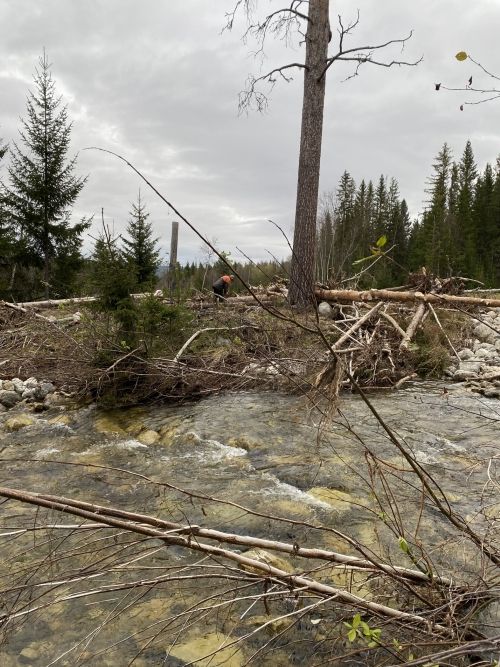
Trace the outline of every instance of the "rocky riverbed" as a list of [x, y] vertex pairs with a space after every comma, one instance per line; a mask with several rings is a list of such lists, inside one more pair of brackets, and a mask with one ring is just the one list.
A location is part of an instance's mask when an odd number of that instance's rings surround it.
[[458, 351], [458, 361], [446, 372], [454, 381], [463, 382], [465, 387], [488, 398], [500, 398], [500, 309], [492, 309], [480, 317], [473, 329], [474, 338], [466, 342], [465, 346]]

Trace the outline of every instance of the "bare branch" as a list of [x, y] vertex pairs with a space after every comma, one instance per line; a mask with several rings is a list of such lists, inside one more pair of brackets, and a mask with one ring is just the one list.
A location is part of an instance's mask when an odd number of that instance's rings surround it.
[[343, 49], [343, 43], [344, 37], [359, 23], [359, 14], [358, 19], [351, 24], [345, 29], [339, 16], [339, 21], [341, 28], [339, 31], [339, 49], [337, 53], [327, 59], [327, 63], [321, 75], [322, 78], [334, 62], [339, 61], [346, 61], [357, 62], [358, 66], [355, 73], [347, 79], [357, 75], [359, 66], [366, 63], [370, 63], [375, 65], [389, 68], [395, 65], [402, 66], [416, 66], [422, 61], [423, 56], [415, 61], [393, 60], [386, 62], [378, 60], [374, 60], [373, 55], [374, 52], [395, 44], [402, 44], [402, 51], [406, 43], [412, 37], [413, 31], [405, 38], [389, 40], [383, 43], [376, 45], [368, 45], [356, 47], [348, 49]]
[[306, 69], [305, 65], [301, 63], [292, 63], [287, 65], [274, 69], [264, 75], [257, 77], [249, 76], [247, 82], [247, 88], [239, 93], [239, 113], [251, 108], [254, 103], [257, 111], [264, 111], [267, 107], [267, 96], [256, 89], [257, 84], [263, 81], [267, 81], [270, 85], [271, 91], [277, 80], [276, 75], [279, 75], [282, 79], [288, 83], [292, 81], [293, 77], [284, 74], [284, 70], [293, 68]]

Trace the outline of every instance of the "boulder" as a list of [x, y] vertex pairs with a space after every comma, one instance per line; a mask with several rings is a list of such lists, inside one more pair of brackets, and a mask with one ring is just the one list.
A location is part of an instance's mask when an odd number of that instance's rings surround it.
[[41, 382], [36, 391], [36, 396], [39, 400], [43, 400], [49, 393], [53, 393], [55, 391], [55, 387], [52, 383], [48, 382]]
[[2, 389], [0, 392], [0, 404], [8, 408], [12, 407], [21, 400], [21, 395], [14, 390], [8, 390]]
[[21, 395], [22, 400], [32, 400], [36, 397], [37, 388], [26, 388]]
[[17, 378], [13, 378], [12, 381], [13, 386], [14, 384], [14, 388], [17, 393], [21, 394], [24, 392], [25, 388], [24, 382], [21, 379]]
[[319, 316], [327, 319], [331, 319], [333, 316], [333, 309], [331, 305], [327, 302], [321, 302], [318, 306], [318, 312]]
[[137, 437], [138, 441], [145, 445], [150, 445], [154, 444], [159, 441], [160, 435], [156, 431], [147, 429], [141, 432]]
[[464, 348], [464, 349], [459, 351], [458, 353], [458, 357], [462, 360], [468, 360], [474, 357], [474, 355], [473, 351], [468, 348]]
[[459, 369], [454, 373], [453, 378], [456, 381], [462, 381], [471, 379], [477, 377], [477, 375], [474, 371], [462, 369]]
[[484, 397], [489, 398], [494, 398], [499, 399], [500, 397], [500, 389], [491, 387], [492, 388], [487, 388], [481, 389], [481, 393]]

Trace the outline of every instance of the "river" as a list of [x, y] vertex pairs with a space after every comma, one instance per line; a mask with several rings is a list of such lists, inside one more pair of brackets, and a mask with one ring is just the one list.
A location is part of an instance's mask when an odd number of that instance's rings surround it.
[[[3, 486], [71, 497], [245, 535], [267, 537], [309, 547], [320, 547], [360, 555], [330, 528], [346, 533], [377, 555], [409, 567], [413, 566], [398, 545], [398, 521], [403, 523], [407, 538], [422, 543], [440, 573], [473, 579], [479, 564], [474, 551], [431, 506], [421, 504], [421, 495], [404, 459], [357, 395], [342, 396], [338, 411], [325, 418], [323, 404], [314, 408], [306, 397], [254, 392], [210, 397], [197, 403], [174, 406], [157, 405], [104, 412], [93, 406], [70, 410], [57, 408], [23, 418], [20, 407], [0, 415], [0, 441]], [[326, 612], [303, 616], [291, 635], [282, 633], [289, 621], [279, 620], [259, 633], [251, 634], [262, 623], [289, 610], [294, 599], [283, 599], [271, 610], [238, 598], [244, 595], [214, 575], [222, 565], [176, 547], [163, 548], [158, 541], [101, 529], [76, 531], [61, 526], [81, 523], [77, 518], [9, 501], [1, 506], [1, 590], [32, 583], [31, 590], [5, 596], [1, 612], [15, 614], [3, 629], [1, 667], [65, 665], [135, 665], [139, 667], [186, 665], [240, 667], [256, 652], [255, 665], [315, 665], [340, 650], [336, 639], [325, 626]], [[500, 402], [464, 392], [459, 386], [420, 382], [394, 392], [371, 393], [374, 406], [415, 457], [438, 482], [455, 509], [479, 530], [499, 516], [500, 501], [495, 467], [500, 453]], [[213, 568], [214, 579], [177, 579], [108, 593], [103, 586], [183, 572], [191, 575], [204, 568]], [[322, 567], [316, 577], [373, 597], [374, 591], [366, 576], [358, 578]], [[247, 636], [215, 658], [200, 659], [222, 643]], [[188, 497], [173, 487], [231, 503]], [[297, 568], [294, 558], [272, 557], [284, 567]], [[271, 521], [268, 515], [297, 520], [302, 523]], [[20, 535], [13, 531], [36, 526], [40, 528]], [[384, 460], [382, 478], [376, 460]], [[223, 599], [219, 611], [212, 605]], [[74, 597], [90, 590], [93, 595]]]

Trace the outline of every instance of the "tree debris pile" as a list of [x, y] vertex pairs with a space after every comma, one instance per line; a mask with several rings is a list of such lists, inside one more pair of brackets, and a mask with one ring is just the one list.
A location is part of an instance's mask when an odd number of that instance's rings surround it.
[[[156, 399], [176, 400], [224, 391], [279, 388], [287, 391], [328, 388], [333, 394], [356, 383], [365, 388], [397, 388], [416, 375], [442, 377], [454, 358], [458, 360], [464, 346], [474, 346], [470, 315], [480, 324], [483, 316], [477, 306], [497, 307], [499, 299], [449, 294], [463, 289], [458, 283], [441, 281], [441, 293], [432, 292], [375, 290], [364, 291], [316, 289], [316, 297], [321, 300], [316, 312], [298, 312], [286, 304], [286, 283], [278, 280], [272, 286], [253, 289], [251, 295], [230, 297], [220, 306], [205, 297], [180, 306], [151, 295], [135, 301], [138, 312], [135, 331], [127, 331], [109, 315], [98, 311], [92, 303], [53, 304], [52, 310], [41, 310], [4, 303], [0, 305], [0, 379], [35, 377], [52, 382], [63, 391], [124, 404]], [[456, 379], [478, 379], [471, 375], [462, 377], [466, 360], [462, 359]], [[430, 278], [432, 285], [438, 290], [436, 279]]]

